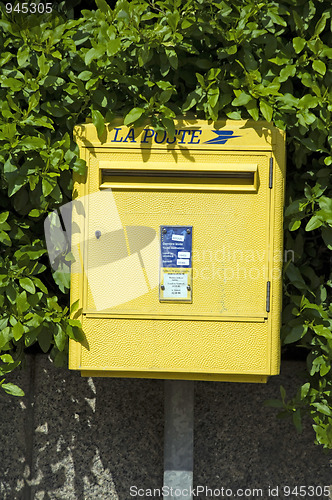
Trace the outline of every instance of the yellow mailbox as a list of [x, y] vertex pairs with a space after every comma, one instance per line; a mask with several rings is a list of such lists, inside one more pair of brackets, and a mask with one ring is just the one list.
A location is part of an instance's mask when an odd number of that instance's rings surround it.
[[87, 376], [99, 376], [265, 382], [268, 376], [279, 373], [281, 296], [282, 243], [282, 219], [285, 175], [284, 133], [269, 123], [231, 120], [211, 123], [183, 118], [176, 121], [174, 138], [148, 124], [139, 128], [125, 127], [120, 119], [107, 126], [103, 143], [98, 139], [95, 127], [90, 123], [75, 127], [75, 138], [88, 165], [86, 177], [76, 175], [74, 185], [72, 251], [76, 259], [71, 275], [71, 302], [79, 300], [82, 325], [86, 338], [84, 347], [71, 340], [69, 366]]

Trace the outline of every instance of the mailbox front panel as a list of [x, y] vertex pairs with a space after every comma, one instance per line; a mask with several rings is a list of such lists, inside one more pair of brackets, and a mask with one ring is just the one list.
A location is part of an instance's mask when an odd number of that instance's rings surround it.
[[[206, 143], [181, 149], [178, 144], [147, 148], [132, 141], [127, 148], [113, 143], [93, 144], [93, 125], [86, 125], [80, 146], [88, 165], [88, 176], [75, 183], [78, 196], [83, 197], [84, 217], [74, 216], [74, 222], [82, 229], [79, 250], [84, 272], [72, 277], [72, 300], [80, 299], [83, 327], [90, 349], [71, 342], [71, 368], [79, 369], [86, 375], [232, 380], [262, 381], [279, 370], [280, 284], [284, 163], [283, 158], [283, 136], [265, 124], [253, 130], [247, 123], [228, 122], [225, 128], [232, 126], [239, 138], [233, 138], [233, 147]], [[170, 268], [166, 268], [161, 257], [163, 231], [170, 231], [168, 242]], [[237, 142], [248, 128], [251, 132], [249, 145]], [[190, 245], [186, 248], [183, 243], [187, 230], [190, 231]], [[195, 141], [200, 129], [195, 122]], [[206, 134], [209, 129], [203, 122], [201, 127]], [[130, 138], [136, 138], [134, 130]]]

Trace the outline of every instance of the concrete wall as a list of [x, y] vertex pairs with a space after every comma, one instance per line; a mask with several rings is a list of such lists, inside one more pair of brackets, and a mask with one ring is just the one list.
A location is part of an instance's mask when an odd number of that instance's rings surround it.
[[[27, 394], [24, 398], [0, 396], [1, 413], [0, 470], [0, 500], [44, 500], [48, 499], [79, 500], [128, 500], [132, 498], [158, 498], [157, 493], [149, 495], [149, 491], [139, 497], [130, 495], [130, 485], [145, 489], [161, 488], [163, 475], [163, 381], [99, 378], [81, 378], [79, 373], [55, 368], [44, 355], [30, 355], [26, 369], [18, 373], [12, 380], [22, 386]], [[305, 497], [293, 495], [287, 497], [282, 494], [282, 486], [322, 486], [332, 484], [331, 454], [324, 454], [321, 448], [313, 444], [314, 435], [310, 422], [306, 423], [302, 434], [298, 435], [290, 421], [276, 419], [274, 409], [263, 407], [264, 399], [279, 397], [279, 384], [283, 385], [291, 394], [298, 386], [303, 364], [296, 362], [283, 362], [281, 376], [271, 378], [266, 385], [207, 382], [195, 382], [195, 454], [194, 485], [206, 486], [212, 489], [232, 488], [233, 498], [257, 498], [326, 499], [317, 488], [313, 496], [310, 489]], [[263, 496], [257, 491], [239, 497], [237, 488], [261, 488]], [[201, 492], [196, 498], [229, 498], [224, 489], [224, 496]], [[270, 487], [279, 487], [278, 497], [271, 494], [278, 492]]]

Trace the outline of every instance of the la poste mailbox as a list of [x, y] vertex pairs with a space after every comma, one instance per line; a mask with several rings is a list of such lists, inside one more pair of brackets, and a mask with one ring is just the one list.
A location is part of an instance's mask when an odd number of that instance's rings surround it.
[[229, 121], [209, 123], [205, 121], [178, 119], [174, 138], [148, 124], [139, 128], [125, 127], [120, 120], [108, 125], [103, 142], [99, 140], [93, 123], [76, 126], [75, 137], [88, 167], [86, 176], [75, 175], [72, 226], [72, 248], [76, 261], [72, 269], [71, 302], [79, 301], [82, 325], [86, 338], [85, 346], [71, 340], [69, 366], [88, 376], [101, 376], [265, 382], [268, 376], [279, 373], [279, 339], [281, 304], [282, 228], [285, 169], [283, 132], [265, 122]]

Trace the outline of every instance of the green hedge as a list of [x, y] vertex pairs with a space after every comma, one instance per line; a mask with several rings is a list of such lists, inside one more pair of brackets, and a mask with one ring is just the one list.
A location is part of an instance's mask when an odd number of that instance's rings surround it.
[[[107, 5], [106, 0], [96, 0], [96, 11], [83, 10], [78, 19], [63, 1], [49, 14], [6, 13], [5, 4], [1, 3], [0, 38], [0, 171], [1, 175], [0, 190], [0, 326], [1, 374], [5, 375], [23, 362], [25, 349], [38, 342], [43, 351], [49, 351], [57, 365], [66, 361], [68, 337], [81, 340], [81, 331], [75, 320], [69, 319], [66, 275], [51, 272], [47, 257], [43, 231], [43, 222], [47, 213], [71, 199], [71, 171], [84, 172], [85, 166], [72, 139], [73, 126], [91, 117], [101, 137], [106, 122], [117, 116], [124, 116], [125, 124], [138, 124], [149, 118], [155, 127], [174, 133], [173, 117], [191, 113], [203, 119], [264, 119], [287, 131], [288, 173], [285, 220], [285, 247], [294, 251], [294, 259], [285, 264], [283, 342], [299, 344], [307, 353], [307, 375], [296, 395], [286, 401], [283, 388], [281, 400], [269, 402], [292, 416], [299, 431], [302, 417], [308, 414], [313, 421], [317, 443], [332, 449], [332, 400], [331, 396], [332, 322], [330, 265], [332, 244], [331, 129], [332, 48], [328, 45], [331, 33], [330, 0], [285, 0], [278, 2], [251, 0], [132, 0], [118, 0], [114, 8]], [[3, 379], [1, 383], [4, 391], [19, 395], [21, 390]]]

